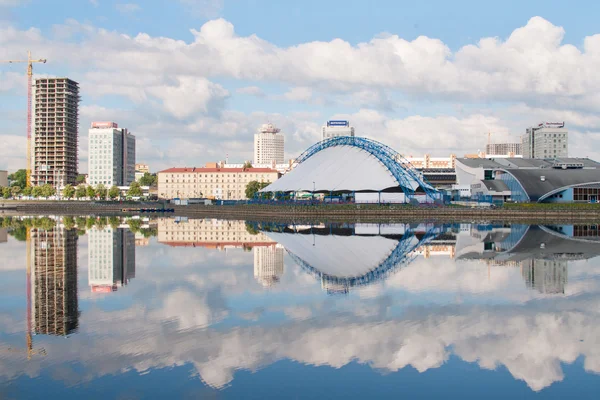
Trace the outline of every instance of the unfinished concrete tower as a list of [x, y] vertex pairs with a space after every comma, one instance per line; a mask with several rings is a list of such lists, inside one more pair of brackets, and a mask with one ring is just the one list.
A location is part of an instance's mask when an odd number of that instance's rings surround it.
[[78, 83], [68, 78], [41, 78], [35, 80], [32, 85], [33, 95], [32, 113], [33, 117], [32, 149], [31, 162], [32, 169], [31, 184], [35, 186], [49, 184], [58, 190], [68, 184], [75, 184], [78, 171], [78, 105], [80, 100]]

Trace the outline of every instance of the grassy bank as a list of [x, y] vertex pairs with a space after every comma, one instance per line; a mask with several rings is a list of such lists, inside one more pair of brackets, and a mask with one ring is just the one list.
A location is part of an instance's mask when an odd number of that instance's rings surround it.
[[[347, 204], [343, 205], [246, 204], [225, 206], [210, 206], [200, 205], [178, 206], [168, 205], [175, 210], [175, 215], [202, 218], [272, 219], [291, 218], [314, 218], [326, 220], [419, 220], [464, 222], [477, 221], [523, 221], [536, 222], [576, 221], [590, 223], [600, 223], [600, 206], [593, 204], [508, 204], [503, 207], [493, 209], [485, 208], [471, 208], [458, 206], [408, 205]], [[137, 202], [127, 202], [37, 201], [27, 202], [0, 202], [0, 213], [10, 213], [16, 215], [112, 215], [122, 215], [123, 208], [162, 208], [164, 203], [160, 202], [141, 203]], [[143, 214], [155, 216], [164, 215], [158, 213]]]

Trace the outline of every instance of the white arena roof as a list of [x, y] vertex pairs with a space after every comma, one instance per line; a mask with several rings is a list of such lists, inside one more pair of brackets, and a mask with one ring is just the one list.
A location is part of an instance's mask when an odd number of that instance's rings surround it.
[[[327, 148], [316, 153], [281, 178], [262, 190], [264, 192], [319, 191], [323, 192], [338, 191], [382, 191], [389, 188], [398, 187], [399, 183], [386, 166], [372, 154], [358, 147], [350, 146], [337, 146]], [[416, 189], [420, 186], [417, 181], [411, 180], [411, 191]]]

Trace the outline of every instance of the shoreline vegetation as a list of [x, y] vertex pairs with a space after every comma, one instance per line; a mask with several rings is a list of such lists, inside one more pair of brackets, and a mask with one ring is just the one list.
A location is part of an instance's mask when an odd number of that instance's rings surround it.
[[546, 222], [567, 221], [575, 221], [593, 223], [600, 223], [600, 204], [550, 204], [528, 203], [509, 203], [497, 208], [475, 208], [460, 206], [409, 205], [391, 204], [384, 205], [370, 204], [345, 204], [341, 205], [305, 204], [300, 205], [288, 204], [189, 205], [183, 206], [172, 205], [163, 201], [154, 202], [108, 201], [20, 201], [0, 201], [0, 215], [136, 215], [135, 208], [174, 208], [175, 212], [171, 214], [152, 213], [144, 215], [159, 216], [175, 216], [197, 218], [254, 219], [269, 218], [280, 220], [286, 219], [315, 218], [325, 220], [353, 220], [360, 219], [399, 220], [450, 221], [454, 222], [465, 221], [542, 221]]

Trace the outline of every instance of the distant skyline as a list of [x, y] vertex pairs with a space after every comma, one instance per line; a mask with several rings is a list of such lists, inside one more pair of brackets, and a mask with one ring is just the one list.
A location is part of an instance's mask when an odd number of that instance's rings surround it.
[[[600, 78], [596, 71], [600, 61], [600, 30], [595, 19], [600, 5], [590, 1], [575, 8], [556, 1], [506, 2], [497, 5], [472, 1], [412, 3], [379, 0], [376, 8], [364, 1], [307, 1], [296, 3], [261, 0], [187, 0], [166, 1], [60, 0], [61, 6], [42, 0], [0, 0], [0, 60], [25, 58], [29, 49], [35, 58], [48, 58], [48, 64], [34, 65], [35, 76], [66, 76], [81, 83], [79, 173], [88, 172], [87, 132], [91, 121], [111, 120], [128, 127], [137, 138], [137, 161], [149, 164], [153, 171], [174, 166], [199, 166], [228, 157], [235, 163], [253, 159], [253, 136], [259, 126], [269, 121], [280, 127], [285, 137], [286, 159], [294, 157], [320, 139], [320, 128], [327, 119], [349, 119], [358, 135], [377, 139], [407, 156], [463, 154], [485, 149], [489, 130], [493, 141], [518, 141], [526, 127], [541, 121], [566, 121], [570, 136], [569, 155], [600, 160]], [[26, 65], [0, 63], [0, 141], [0, 169], [14, 170], [25, 167], [26, 134]]]

